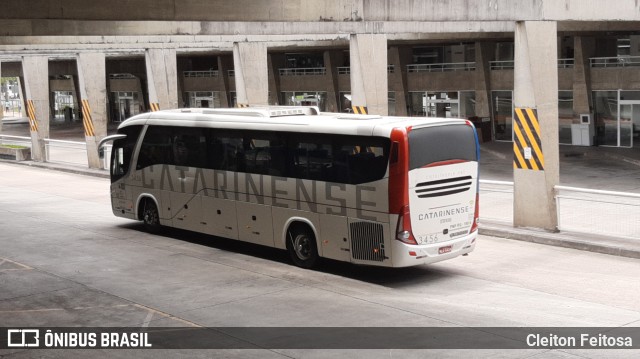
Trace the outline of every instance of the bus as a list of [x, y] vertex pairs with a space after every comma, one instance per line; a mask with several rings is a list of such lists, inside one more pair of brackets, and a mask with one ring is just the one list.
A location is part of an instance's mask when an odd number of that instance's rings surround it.
[[287, 250], [294, 264], [304, 268], [312, 268], [320, 257], [374, 266], [403, 267], [438, 262], [469, 253], [474, 249], [478, 230], [478, 207], [479, 146], [475, 127], [467, 120], [444, 118], [409, 118], [320, 112], [317, 107], [267, 106], [230, 109], [177, 109], [139, 114], [121, 123], [116, 134], [103, 139], [99, 147], [108, 141], [113, 141], [110, 170], [112, 208], [114, 215], [140, 221], [149, 231], [157, 232], [163, 225]]

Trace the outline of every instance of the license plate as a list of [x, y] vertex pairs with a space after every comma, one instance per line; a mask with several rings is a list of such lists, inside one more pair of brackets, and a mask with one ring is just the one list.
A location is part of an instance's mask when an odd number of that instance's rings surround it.
[[451, 244], [450, 246], [440, 247], [438, 251], [439, 254], [443, 254], [451, 252], [452, 248]]

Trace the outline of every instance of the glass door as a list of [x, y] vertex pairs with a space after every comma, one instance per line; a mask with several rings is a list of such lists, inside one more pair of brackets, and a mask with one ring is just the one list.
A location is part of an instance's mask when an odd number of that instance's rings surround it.
[[514, 113], [513, 102], [513, 95], [512, 91], [492, 91], [493, 111], [493, 130], [495, 141], [513, 141], [513, 119]]
[[625, 101], [621, 100], [620, 103], [619, 119], [618, 123], [619, 145], [621, 147], [634, 147], [634, 136], [637, 143], [640, 139], [637, 137], [640, 130], [640, 102], [634, 101]]

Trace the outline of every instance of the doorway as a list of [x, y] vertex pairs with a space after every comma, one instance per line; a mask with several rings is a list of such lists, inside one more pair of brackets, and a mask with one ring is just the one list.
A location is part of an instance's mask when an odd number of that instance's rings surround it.
[[139, 113], [140, 112], [137, 92], [130, 92], [118, 91], [112, 93], [114, 107], [112, 110], [112, 120], [115, 122], [120, 122], [125, 120], [130, 117]]
[[619, 102], [620, 110], [619, 108], [618, 131], [618, 147], [632, 147], [640, 145], [640, 101], [635, 100], [633, 101], [628, 101], [622, 100]]

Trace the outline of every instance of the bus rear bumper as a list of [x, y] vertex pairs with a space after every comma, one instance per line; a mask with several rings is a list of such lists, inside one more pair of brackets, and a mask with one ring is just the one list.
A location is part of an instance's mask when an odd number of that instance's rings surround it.
[[392, 259], [391, 263], [392, 267], [405, 267], [439, 262], [472, 252], [475, 248], [477, 236], [477, 230], [469, 235], [445, 242], [423, 245], [412, 245], [406, 244], [398, 240], [393, 240], [392, 249]]

